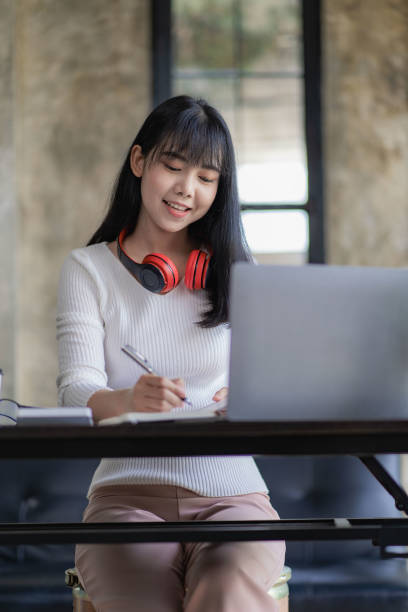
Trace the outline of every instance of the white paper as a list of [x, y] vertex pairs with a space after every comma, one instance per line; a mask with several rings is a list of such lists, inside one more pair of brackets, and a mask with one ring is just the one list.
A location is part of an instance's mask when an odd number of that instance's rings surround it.
[[185, 420], [218, 416], [219, 412], [225, 409], [227, 405], [227, 400], [225, 399], [217, 402], [213, 402], [200, 409], [186, 410], [187, 409], [177, 410], [177, 409], [165, 412], [130, 412], [117, 416], [104, 419], [99, 422], [99, 425], [115, 425], [123, 423], [133, 423], [162, 421]]

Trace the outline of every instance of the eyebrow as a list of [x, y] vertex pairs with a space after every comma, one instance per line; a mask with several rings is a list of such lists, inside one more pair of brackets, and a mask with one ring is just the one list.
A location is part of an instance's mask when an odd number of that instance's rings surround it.
[[[189, 163], [188, 162], [187, 158], [180, 154], [176, 152], [168, 151], [163, 151], [160, 156], [164, 156], [179, 160], [185, 163]], [[212, 170], [217, 172], [220, 173], [220, 169], [215, 166], [210, 164], [205, 164], [201, 166], [204, 169]]]

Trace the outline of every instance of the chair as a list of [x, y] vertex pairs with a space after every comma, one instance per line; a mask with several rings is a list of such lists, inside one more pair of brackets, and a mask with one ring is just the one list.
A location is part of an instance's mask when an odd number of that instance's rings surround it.
[[[405, 559], [382, 559], [378, 548], [369, 540], [339, 541], [311, 541], [286, 541], [286, 563], [291, 567], [293, 575], [290, 588], [291, 612], [370, 612], [407, 612], [408, 578]], [[283, 519], [293, 519], [347, 517], [351, 518], [378, 517], [400, 517], [393, 499], [356, 457], [339, 456], [329, 457], [298, 456], [294, 457], [258, 457], [256, 460], [270, 491], [271, 502]], [[398, 480], [400, 458], [396, 455], [383, 455], [379, 459], [386, 469]]]
[[[89, 597], [83, 588], [79, 580], [76, 568], [70, 568], [65, 571], [65, 581], [66, 585], [72, 588], [73, 604], [73, 612], [96, 612]], [[291, 572], [290, 568], [285, 566], [279, 579], [272, 587], [269, 591], [271, 597], [278, 601], [279, 608], [279, 612], [289, 612], [289, 593], [288, 582], [291, 577]]]

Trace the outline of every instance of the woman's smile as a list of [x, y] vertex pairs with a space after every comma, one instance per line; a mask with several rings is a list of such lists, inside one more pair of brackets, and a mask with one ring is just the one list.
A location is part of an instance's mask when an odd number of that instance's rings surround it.
[[169, 213], [176, 217], [180, 218], [184, 217], [188, 214], [191, 209], [191, 208], [177, 202], [166, 200], [163, 199], [163, 201], [166, 206]]

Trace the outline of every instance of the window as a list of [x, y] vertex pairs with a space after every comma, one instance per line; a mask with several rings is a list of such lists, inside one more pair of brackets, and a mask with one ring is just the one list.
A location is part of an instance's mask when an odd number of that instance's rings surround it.
[[160, 38], [161, 52], [154, 43], [154, 80], [155, 102], [168, 96], [183, 93], [203, 97], [219, 109], [229, 124], [237, 153], [238, 181], [244, 227], [250, 247], [259, 261], [290, 263], [324, 260], [323, 245], [320, 114], [319, 88], [320, 84], [319, 1], [310, 0], [259, 0], [255, 3], [247, 3], [242, 0], [174, 0], [167, 2], [153, 2], [153, 42]]

